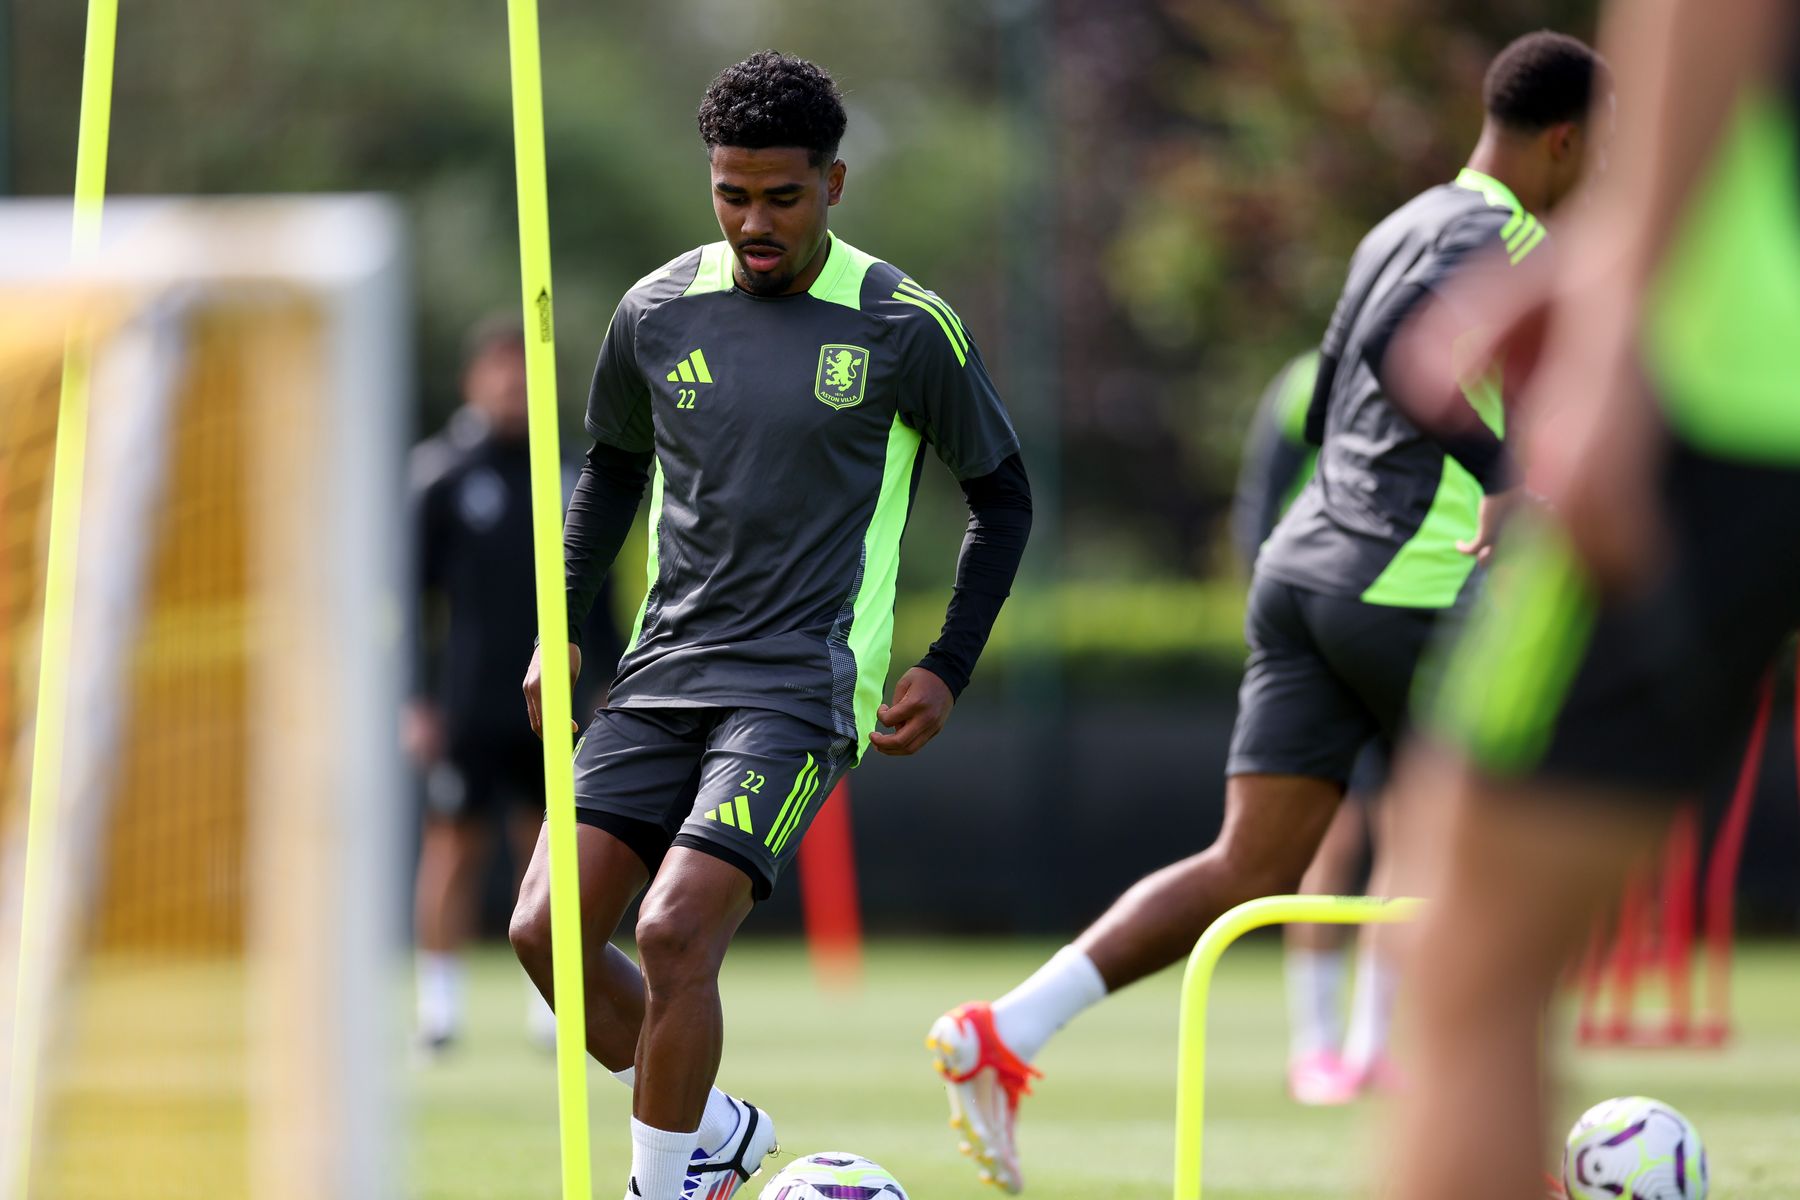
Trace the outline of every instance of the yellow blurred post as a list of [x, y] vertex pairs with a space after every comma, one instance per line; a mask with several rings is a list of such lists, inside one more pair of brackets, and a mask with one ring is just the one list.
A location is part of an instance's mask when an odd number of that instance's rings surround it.
[[530, 462], [536, 592], [542, 664], [542, 723], [549, 848], [563, 1194], [565, 1200], [587, 1200], [591, 1197], [582, 955], [572, 764], [570, 682], [567, 667], [568, 632], [562, 538], [563, 516], [542, 101], [541, 62], [536, 0], [508, 0], [509, 37], [529, 405]]
[[1244, 903], [1226, 912], [1205, 931], [1192, 952], [1183, 978], [1179, 1017], [1174, 1200], [1196, 1200], [1201, 1194], [1206, 1019], [1211, 980], [1219, 959], [1227, 947], [1248, 931], [1268, 925], [1298, 923], [1360, 924], [1396, 922], [1412, 918], [1422, 902], [1418, 899], [1291, 895], [1266, 897]]
[[[8, 1131], [15, 1145], [9, 1191], [22, 1197], [29, 1189], [39, 1057], [43, 1039], [41, 990], [33, 987], [32, 971], [48, 953], [41, 940], [48, 872], [58, 856], [60, 791], [63, 763], [75, 582], [87, 432], [89, 348], [79, 325], [67, 334], [56, 432], [41, 647], [27, 815], [27, 832], [13, 1026]], [[98, 244], [105, 187], [118, 0], [89, 0], [80, 108], [71, 247], [77, 264], [91, 256]]]

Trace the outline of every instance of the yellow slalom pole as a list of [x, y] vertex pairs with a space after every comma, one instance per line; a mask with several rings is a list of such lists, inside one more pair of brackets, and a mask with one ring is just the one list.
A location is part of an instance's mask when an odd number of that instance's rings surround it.
[[1211, 979], [1225, 949], [1248, 931], [1268, 925], [1295, 923], [1359, 924], [1401, 922], [1415, 916], [1422, 901], [1410, 898], [1391, 898], [1289, 895], [1264, 897], [1236, 906], [1217, 919], [1200, 938], [1188, 960], [1181, 991], [1179, 1019], [1174, 1200], [1198, 1200], [1201, 1190], [1206, 1018]]
[[541, 61], [536, 0], [508, 0], [514, 134], [528, 382], [530, 462], [536, 593], [542, 664], [542, 723], [550, 865], [552, 936], [563, 1192], [564, 1200], [588, 1200], [591, 1195], [582, 954], [571, 738], [571, 700], [566, 648], [570, 642], [565, 598], [562, 496], [542, 98]]
[[[21, 1197], [29, 1191], [43, 1013], [30, 976], [48, 952], [40, 925], [47, 920], [45, 891], [58, 850], [63, 762], [77, 558], [87, 432], [90, 351], [80, 313], [66, 337], [51, 484], [51, 506], [39, 672], [27, 815], [27, 831], [15, 1000], [9, 1113], [15, 1150], [9, 1188]], [[105, 187], [117, 21], [117, 0], [89, 0], [80, 106], [71, 247], [77, 264], [90, 259], [98, 246]]]

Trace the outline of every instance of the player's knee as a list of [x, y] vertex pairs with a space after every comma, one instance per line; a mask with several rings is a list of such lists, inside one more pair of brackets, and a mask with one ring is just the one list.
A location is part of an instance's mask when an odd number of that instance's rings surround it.
[[522, 963], [528, 966], [548, 962], [551, 954], [551, 934], [548, 908], [529, 895], [522, 892], [515, 906], [509, 923], [508, 936], [516, 955]]
[[1222, 846], [1221, 851], [1226, 864], [1232, 903], [1239, 903], [1269, 895], [1290, 894], [1298, 890], [1308, 862], [1306, 858], [1264, 844], [1256, 847]]
[[716, 971], [717, 960], [712, 933], [698, 915], [678, 902], [650, 905], [640, 914], [635, 933], [640, 962], [647, 980], [653, 986], [675, 986]]

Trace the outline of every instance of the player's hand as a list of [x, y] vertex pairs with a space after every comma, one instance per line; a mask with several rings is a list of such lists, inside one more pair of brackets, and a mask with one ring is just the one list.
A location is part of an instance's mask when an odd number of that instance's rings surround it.
[[937, 675], [922, 667], [915, 666], [904, 673], [896, 685], [892, 701], [878, 708], [878, 720], [892, 729], [891, 733], [874, 732], [870, 734], [870, 744], [884, 755], [901, 756], [914, 754], [936, 736], [946, 723], [955, 700], [949, 688]]
[[[542, 738], [541, 651], [541, 646], [534, 650], [522, 687], [527, 709], [529, 723], [534, 733]], [[581, 669], [581, 654], [578, 645], [569, 644], [570, 689], [572, 693]], [[579, 732], [579, 724], [571, 719], [571, 732]]]
[[414, 699], [407, 702], [402, 713], [401, 738], [402, 748], [417, 768], [426, 768], [443, 758], [446, 738], [442, 712], [435, 703], [424, 699]]
[[1467, 541], [1458, 541], [1455, 546], [1459, 552], [1476, 558], [1478, 563], [1485, 566], [1489, 560], [1505, 525], [1525, 495], [1524, 488], [1516, 486], [1507, 490], [1486, 495], [1481, 500], [1478, 512], [1478, 524], [1474, 539]]

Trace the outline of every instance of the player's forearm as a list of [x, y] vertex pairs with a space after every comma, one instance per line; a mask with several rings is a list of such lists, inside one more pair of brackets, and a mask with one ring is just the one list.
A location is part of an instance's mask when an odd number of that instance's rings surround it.
[[1460, 383], [1462, 375], [1455, 360], [1455, 345], [1476, 323], [1460, 310], [1456, 300], [1417, 283], [1397, 289], [1386, 308], [1378, 314], [1364, 346], [1365, 359], [1385, 394], [1425, 436], [1468, 471], [1489, 494], [1511, 487], [1516, 480], [1516, 467], [1505, 445], [1472, 406]]
[[571, 496], [564, 527], [564, 541], [568, 622], [572, 635], [583, 627], [607, 573], [630, 533], [648, 477], [651, 453], [632, 453], [598, 442], [590, 449]]
[[971, 511], [958, 563], [954, 592], [941, 634], [919, 665], [941, 678], [958, 697], [967, 685], [1018, 572], [1030, 530], [1032, 514], [1029, 484], [1020, 457], [1014, 454], [988, 475], [964, 481], [962, 486]]

